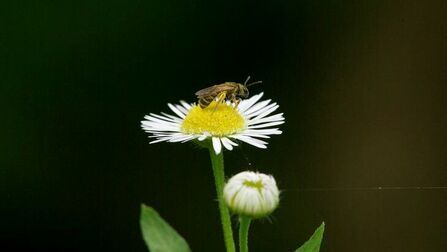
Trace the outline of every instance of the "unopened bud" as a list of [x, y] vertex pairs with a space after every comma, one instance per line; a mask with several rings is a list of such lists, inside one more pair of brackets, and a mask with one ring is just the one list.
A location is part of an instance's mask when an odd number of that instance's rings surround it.
[[256, 172], [246, 171], [238, 174], [229, 179], [224, 188], [224, 198], [227, 205], [233, 213], [246, 216], [253, 218], [261, 218], [266, 216], [275, 210], [279, 203], [279, 191], [277, 187], [275, 179], [271, 176]]

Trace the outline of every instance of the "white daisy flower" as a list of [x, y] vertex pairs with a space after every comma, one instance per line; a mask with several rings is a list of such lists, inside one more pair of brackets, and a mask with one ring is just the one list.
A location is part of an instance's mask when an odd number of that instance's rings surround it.
[[259, 218], [267, 216], [276, 209], [279, 203], [279, 195], [280, 193], [277, 187], [275, 179], [271, 176], [257, 172], [245, 171], [238, 174], [229, 179], [224, 188], [224, 196], [225, 202], [230, 210], [234, 213], [244, 216], [247, 216], [253, 218]]
[[267, 142], [262, 140], [270, 137], [270, 135], [278, 135], [282, 133], [278, 128], [270, 128], [273, 126], [279, 125], [284, 123], [283, 113], [272, 114], [280, 106], [270, 100], [259, 101], [264, 93], [260, 93], [240, 102], [238, 106], [233, 103], [228, 102], [224, 103], [218, 103], [214, 101], [207, 107], [203, 109], [200, 106], [182, 101], [178, 105], [168, 104], [169, 108], [176, 114], [174, 115], [167, 114], [162, 112], [161, 115], [151, 113], [143, 118], [147, 119], [140, 122], [144, 131], [151, 134], [149, 137], [156, 139], [149, 143], [166, 142], [186, 142], [197, 139], [198, 141], [202, 141], [206, 139], [211, 139], [216, 155], [222, 151], [222, 146], [226, 149], [231, 150], [239, 144], [234, 141], [241, 141], [250, 144], [259, 148], [266, 148]]

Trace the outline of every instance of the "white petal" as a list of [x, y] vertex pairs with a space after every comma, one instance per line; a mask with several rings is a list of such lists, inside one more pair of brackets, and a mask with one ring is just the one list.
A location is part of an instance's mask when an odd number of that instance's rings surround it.
[[192, 136], [188, 139], [184, 139], [184, 140], [180, 142], [183, 143], [184, 143], [192, 140], [197, 138], [197, 136]]
[[141, 127], [142, 125], [143, 130], [150, 132], [155, 131], [175, 132], [179, 132], [179, 127], [172, 126], [166, 125], [153, 125], [146, 121], [143, 121]]
[[164, 137], [159, 139], [158, 139], [150, 142], [150, 144], [161, 142], [166, 141], [168, 141], [172, 138], [170, 137]]
[[190, 140], [194, 137], [192, 136], [186, 135], [186, 136], [182, 134], [178, 134], [180, 135], [173, 136], [169, 141], [170, 142], [181, 142], [186, 140]]
[[257, 147], [260, 148], [264, 149], [267, 148], [265, 144], [266, 144], [266, 142], [253, 138], [252, 138], [248, 136], [238, 135], [234, 135], [236, 136], [231, 136], [234, 138], [242, 141]]
[[242, 113], [248, 109], [260, 99], [263, 95], [262, 91], [261, 93], [253, 96], [247, 100], [245, 100], [241, 101], [238, 107], [238, 110]]
[[175, 105], [177, 109], [183, 113], [185, 115], [189, 114], [188, 113], [188, 110], [183, 107], [184, 106], [179, 105]]
[[221, 138], [222, 143], [225, 148], [231, 151], [233, 148], [233, 147], [228, 141], [230, 140], [227, 138]]
[[183, 119], [184, 117], [185, 119], [185, 114], [184, 114], [180, 111], [173, 105], [169, 103], [168, 102], [168, 107], [176, 114]]
[[267, 139], [271, 137], [269, 135], [261, 134], [248, 133], [244, 132], [243, 134], [244, 136], [248, 136], [258, 138], [265, 138]]
[[182, 118], [177, 117], [166, 113], [165, 112], [161, 112], [161, 114], [167, 117], [171, 118], [175, 120], [178, 119], [176, 120], [180, 120], [181, 123], [183, 121]]
[[174, 126], [159, 124], [151, 124], [150, 122], [146, 121], [142, 121], [142, 128], [147, 131], [160, 131], [175, 132], [179, 132], [179, 128], [178, 126]]
[[166, 137], [170, 137], [173, 135], [165, 134], [152, 133], [155, 135], [151, 135], [147, 137], [150, 138], [154, 138], [158, 139]]
[[273, 122], [262, 124], [251, 126], [247, 127], [250, 129], [261, 128], [263, 128], [271, 126], [279, 125], [284, 123], [284, 121], [280, 121], [276, 122]]
[[277, 114], [267, 117], [257, 119], [259, 118], [256, 118], [250, 119], [247, 124], [247, 125], [251, 125], [268, 122], [279, 121], [284, 121], [283, 113], [279, 113], [281, 114]]
[[179, 118], [172, 118], [165, 116], [155, 114], [151, 113], [150, 112], [150, 116], [155, 117], [159, 119], [160, 119], [171, 122], [180, 123], [183, 121]]
[[[252, 113], [248, 116], [245, 116], [251, 118], [256, 116], [258, 118], [264, 117], [266, 115], [270, 114], [272, 112], [267, 112], [269, 113], [265, 112], [271, 109], [271, 108], [275, 108], [275, 110], [280, 106], [275, 103], [273, 103], [266, 106], [261, 109], [257, 110], [257, 111]], [[264, 116], [260, 116], [261, 115], [262, 115]]]
[[273, 128], [271, 129], [248, 129], [243, 132], [243, 134], [256, 134], [271, 135], [275, 135], [280, 134], [283, 132], [277, 129], [279, 128]]
[[232, 141], [228, 138], [226, 138], [228, 142], [229, 143], [234, 146], [238, 146], [238, 144]]
[[187, 103], [188, 102], [186, 102], [182, 100], [180, 102], [183, 106], [184, 107], [186, 108], [184, 109], [190, 110], [192, 107], [192, 105]]
[[213, 137], [212, 139], [213, 147], [215, 151], [216, 154], [219, 154], [221, 151], [222, 146], [221, 143], [220, 139], [216, 137]]
[[198, 140], [201, 141], [205, 140], [208, 136], [206, 135], [202, 135], [198, 137]]
[[159, 124], [174, 126], [179, 126], [179, 123], [175, 122], [172, 122], [160, 119], [150, 116], [147, 115], [143, 118], [147, 119], [150, 122], [161, 123]]
[[[272, 113], [279, 108], [279, 105], [270, 106], [270, 105], [262, 109], [257, 111], [256, 113], [251, 114], [251, 117], [253, 118], [259, 119], [264, 117]], [[257, 117], [254, 117], [255, 116]]]
[[271, 101], [270, 99], [268, 100], [266, 100], [258, 103], [254, 105], [250, 108], [244, 112], [244, 115], [248, 117], [250, 116], [250, 114], [255, 112], [263, 108], [268, 105]]

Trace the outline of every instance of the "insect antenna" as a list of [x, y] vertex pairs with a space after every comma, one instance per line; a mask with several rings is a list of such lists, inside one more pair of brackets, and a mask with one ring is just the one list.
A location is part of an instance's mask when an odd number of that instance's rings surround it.
[[254, 82], [247, 84], [245, 85], [248, 87], [253, 85], [262, 83], [262, 81], [258, 81]]
[[244, 86], [248, 87], [253, 85], [262, 83], [262, 81], [258, 81], [250, 83], [247, 82], [250, 80], [251, 76], [248, 76], [244, 83]]
[[244, 83], [245, 87], [246, 86], [251, 77], [252, 76], [248, 76]]

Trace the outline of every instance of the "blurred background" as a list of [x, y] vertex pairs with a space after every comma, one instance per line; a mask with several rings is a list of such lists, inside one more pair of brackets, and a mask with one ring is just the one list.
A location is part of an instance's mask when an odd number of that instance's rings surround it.
[[12, 1], [0, 7], [0, 180], [0, 226], [3, 251], [147, 251], [139, 231], [140, 203], [151, 205], [185, 237], [194, 251], [223, 251], [223, 243], [208, 153], [189, 144], [148, 144], [147, 134], [140, 129], [140, 120], [150, 112], [169, 112], [166, 103], [180, 100], [195, 101], [194, 91], [226, 80], [243, 82], [248, 75], [264, 84], [251, 87], [251, 93], [265, 92], [265, 97], [278, 102], [286, 117], [282, 135], [272, 138], [267, 151], [246, 146], [226, 154], [226, 171], [229, 176], [247, 168], [273, 174], [283, 191], [281, 205], [271, 219], [254, 222], [250, 238], [251, 251], [292, 251], [305, 241], [323, 220], [327, 223], [322, 251], [444, 251], [447, 246], [447, 114], [447, 3], [443, 1], [225, 1], [115, 1]]

